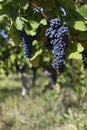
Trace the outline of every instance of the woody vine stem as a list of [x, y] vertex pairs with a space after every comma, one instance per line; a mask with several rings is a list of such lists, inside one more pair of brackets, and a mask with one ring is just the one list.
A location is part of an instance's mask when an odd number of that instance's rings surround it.
[[47, 21], [48, 22], [50, 22], [47, 16], [41, 11], [40, 7], [35, 4], [36, 3], [30, 2], [31, 6], [37, 9], [41, 14]]

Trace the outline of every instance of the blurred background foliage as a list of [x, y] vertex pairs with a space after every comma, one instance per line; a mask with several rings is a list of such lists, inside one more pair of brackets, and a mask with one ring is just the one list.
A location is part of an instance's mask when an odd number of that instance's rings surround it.
[[86, 130], [87, 128], [87, 117], [86, 119], [87, 111], [87, 101], [86, 103], [87, 95], [87, 89], [86, 78], [87, 74], [83, 67], [82, 68], [82, 63], [75, 60], [74, 59], [73, 63], [71, 59], [70, 64], [67, 64], [66, 70], [63, 74], [58, 77], [56, 85], [54, 89], [50, 89], [50, 88], [46, 86], [49, 84], [48, 78], [44, 75], [43, 70], [42, 68], [38, 69], [35, 85], [35, 87], [32, 86], [32, 77], [33, 73], [30, 69], [29, 72], [31, 76], [28, 81], [28, 83], [30, 87], [30, 92], [28, 97], [24, 98], [20, 96], [21, 90], [21, 77], [20, 73], [17, 75], [10, 74], [8, 77], [3, 75], [0, 76], [0, 126], [1, 130], [5, 129], [12, 130], [18, 129], [25, 130], [33, 129], [38, 130], [68, 130], [66, 129], [75, 130]]

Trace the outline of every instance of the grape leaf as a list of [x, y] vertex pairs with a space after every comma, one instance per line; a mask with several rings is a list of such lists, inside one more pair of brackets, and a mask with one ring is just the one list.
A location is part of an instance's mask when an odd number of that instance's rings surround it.
[[68, 0], [66, 3], [65, 0], [60, 0], [59, 2], [66, 10], [71, 9], [69, 10], [75, 9], [74, 1], [72, 0]]
[[36, 30], [33, 29], [29, 30], [26, 29], [26, 33], [29, 35], [32, 35], [33, 36], [37, 33]]
[[77, 45], [77, 50], [78, 52], [82, 52], [84, 50], [83, 46], [79, 43]]
[[[46, 1], [39, 1], [41, 6], [41, 7], [45, 8], [46, 12], [47, 11], [51, 10], [52, 12], [52, 8], [55, 8], [56, 4], [55, 0], [51, 0], [51, 2], [48, 0], [44, 0]], [[49, 7], [48, 9], [48, 4], [46, 3], [49, 3]]]
[[32, 58], [30, 59], [33, 60], [39, 55], [42, 53], [42, 49], [41, 49], [37, 51], [36, 52]]
[[80, 9], [80, 13], [83, 17], [87, 19], [87, 5], [85, 4], [86, 5], [82, 5]]
[[5, 15], [13, 19], [14, 21], [18, 15], [18, 13], [19, 7], [14, 8], [14, 6], [10, 3], [7, 4], [3, 6], [2, 7], [0, 10], [0, 15]]
[[39, 57], [38, 55], [35, 59], [31, 60], [30, 61], [31, 66], [36, 67], [39, 65]]
[[47, 23], [46, 19], [42, 19], [40, 22], [40, 24], [47, 25]]
[[[18, 31], [14, 25], [15, 24], [13, 24], [10, 29], [9, 34], [10, 38], [13, 40], [14, 44], [19, 44], [21, 42], [20, 35], [20, 31]], [[12, 42], [11, 43], [12, 45]]]
[[87, 31], [83, 32], [80, 32], [80, 33], [77, 38], [81, 40], [87, 40]]
[[74, 27], [76, 30], [82, 31], [86, 31], [87, 29], [87, 27], [83, 21], [76, 21]]
[[19, 17], [17, 17], [15, 22], [15, 26], [18, 30], [22, 30], [24, 23]]
[[26, 0], [20, 0], [20, 4], [23, 9], [26, 10], [28, 7], [28, 1]]
[[4, 69], [2, 68], [0, 68], [0, 74], [4, 74]]
[[30, 20], [30, 24], [33, 30], [36, 30], [38, 28], [39, 24], [39, 23], [33, 20]]
[[72, 52], [69, 56], [69, 59], [73, 59], [80, 60], [82, 59], [82, 55], [80, 53], [76, 52], [73, 53]]

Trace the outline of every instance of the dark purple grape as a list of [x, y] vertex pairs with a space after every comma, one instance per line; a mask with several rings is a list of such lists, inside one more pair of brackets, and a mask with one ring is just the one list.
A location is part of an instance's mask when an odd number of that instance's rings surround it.
[[27, 35], [27, 34], [23, 29], [20, 34], [20, 38], [22, 39], [23, 48], [24, 52], [24, 57], [27, 58], [31, 58], [32, 56], [32, 43], [34, 39], [34, 37], [30, 35]]
[[52, 19], [50, 22], [50, 27], [46, 30], [45, 35], [48, 39], [50, 39], [49, 45], [51, 45], [54, 51], [54, 60], [52, 64], [52, 65], [54, 69], [58, 69], [60, 71], [58, 72], [63, 72], [63, 71], [65, 67], [65, 62], [64, 64], [65, 60], [66, 54], [65, 54], [68, 43], [69, 36], [68, 29], [68, 28], [64, 26], [64, 25], [59, 18], [54, 18], [56, 19]]
[[86, 68], [87, 70], [87, 50], [84, 50], [82, 53], [82, 58], [85, 70]]

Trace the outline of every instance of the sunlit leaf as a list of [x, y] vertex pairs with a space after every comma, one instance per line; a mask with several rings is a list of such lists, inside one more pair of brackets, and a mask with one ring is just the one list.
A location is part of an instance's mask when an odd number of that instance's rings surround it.
[[19, 17], [17, 17], [15, 22], [15, 26], [18, 30], [22, 30], [24, 23]]
[[46, 25], [47, 25], [47, 23], [46, 19], [42, 19], [40, 22], [41, 24]]
[[87, 29], [87, 27], [83, 21], [76, 21], [74, 27], [76, 30], [82, 31], [86, 31]]
[[80, 11], [81, 15], [85, 18], [87, 19], [87, 5], [86, 4], [82, 6], [81, 5]]
[[30, 20], [30, 24], [33, 29], [36, 30], [38, 28], [39, 24], [39, 23], [33, 20]]
[[36, 57], [42, 53], [42, 49], [41, 49], [37, 51], [31, 59], [32, 60], [36, 58]]
[[70, 60], [71, 59], [75, 59], [80, 60], [82, 59], [82, 55], [80, 53], [76, 52], [72, 53], [69, 55]]
[[84, 50], [83, 46], [79, 43], [77, 45], [77, 50], [78, 52], [82, 52]]

